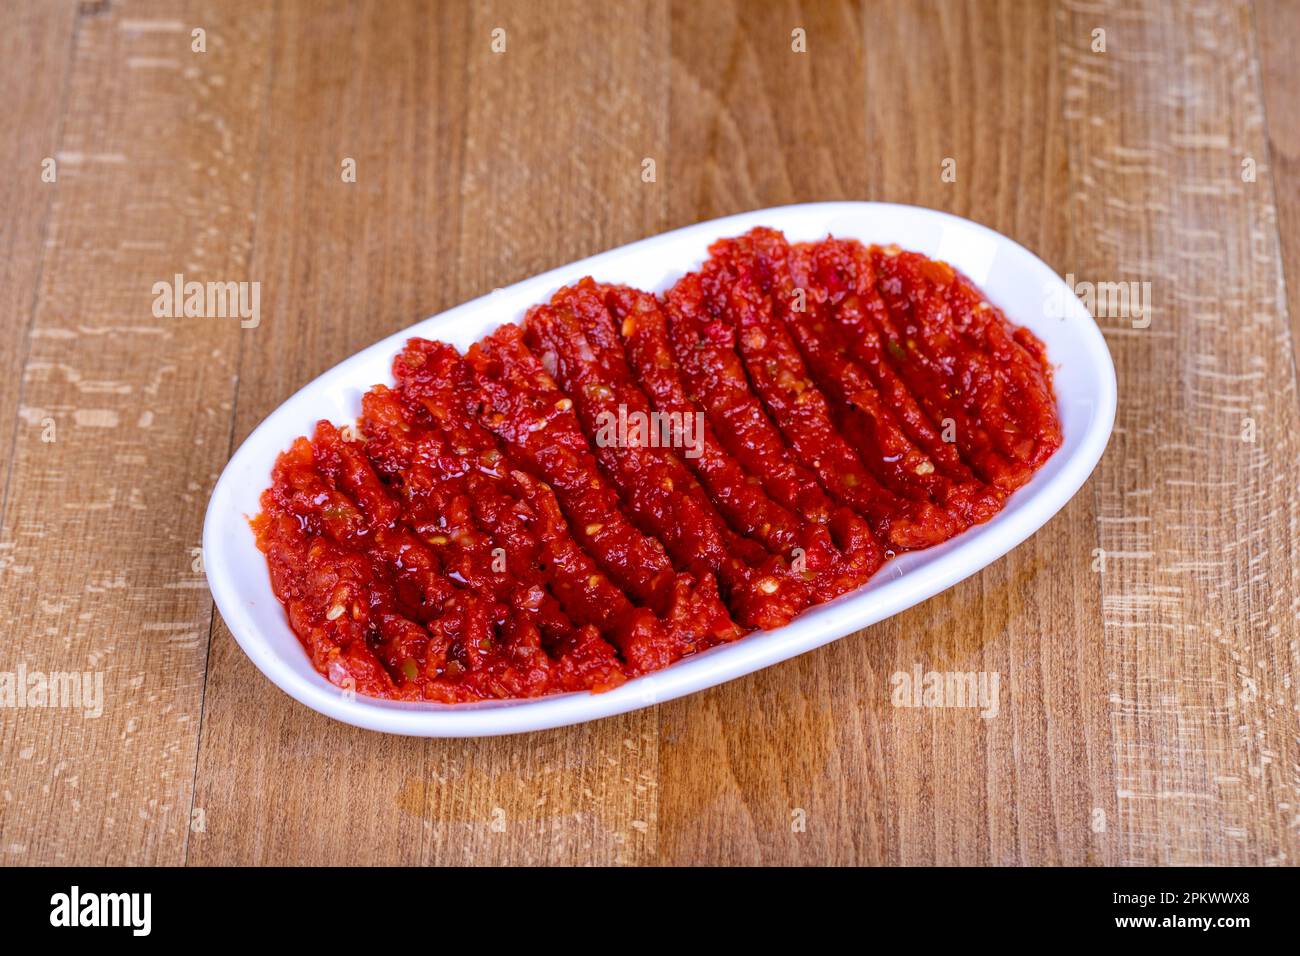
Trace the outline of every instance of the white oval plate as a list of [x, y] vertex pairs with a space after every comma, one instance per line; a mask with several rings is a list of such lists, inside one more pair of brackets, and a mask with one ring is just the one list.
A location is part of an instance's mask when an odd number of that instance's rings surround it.
[[[1027, 538], [1061, 509], [1087, 479], [1108, 443], [1116, 407], [1116, 378], [1102, 334], [1075, 294], [1045, 263], [1016, 243], [981, 225], [934, 210], [883, 203], [833, 202], [764, 209], [697, 224], [597, 255], [502, 289], [425, 320], [350, 357], [290, 397], [253, 431], [229, 462], [214, 489], [206, 515], [203, 539], [204, 564], [215, 603], [238, 642], [257, 667], [287, 694], [319, 712], [356, 726], [405, 735], [468, 737], [523, 732], [568, 725], [629, 711], [711, 687], [826, 644], [906, 609], [977, 572]], [[1013, 322], [1028, 327], [1044, 341], [1054, 367], [1064, 445], [992, 520], [936, 547], [894, 558], [860, 589], [804, 613], [788, 625], [709, 650], [604, 693], [573, 693], [536, 699], [455, 705], [390, 702], [347, 694], [316, 673], [271, 590], [267, 567], [249, 526], [277, 455], [323, 417], [340, 424], [357, 419], [362, 394], [377, 382], [392, 383], [390, 364], [409, 336], [440, 339], [463, 349], [504, 322], [520, 320], [528, 307], [548, 300], [554, 291], [585, 276], [660, 292], [703, 262], [709, 243], [761, 225], [782, 230], [791, 241], [817, 240], [831, 234], [879, 244], [891, 243], [947, 261], [968, 275]]]

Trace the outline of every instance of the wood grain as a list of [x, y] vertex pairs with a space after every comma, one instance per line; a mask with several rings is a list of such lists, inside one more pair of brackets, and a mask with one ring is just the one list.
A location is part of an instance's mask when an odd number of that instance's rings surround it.
[[[76, 9], [70, 4], [28, 5], [13, 12], [11, 25], [0, 37], [0, 67], [4, 90], [13, 91], [0, 118], [0, 166], [13, 174], [0, 179], [0, 208], [5, 209], [5, 222], [0, 234], [0, 311], [7, 334], [0, 338], [0, 439], [6, 452], [6, 463], [0, 483], [0, 509], [7, 494], [14, 431], [23, 425], [17, 413], [37, 290], [40, 283], [44, 244], [57, 184], [57, 152], [76, 34]], [[53, 181], [44, 175], [51, 161]], [[0, 551], [0, 567], [6, 557]], [[46, 188], [33, 188], [35, 182]]]
[[[1096, 482], [1101, 547], [1114, 557], [1102, 577], [1105, 649], [1116, 749], [1115, 785], [1120, 809], [1121, 863], [1294, 863], [1296, 819], [1287, 809], [1297, 797], [1296, 668], [1297, 573], [1295, 553], [1300, 457], [1296, 384], [1272, 193], [1242, 179], [1242, 157], [1266, 155], [1261, 95], [1248, 5], [1199, 3], [1157, 12], [1115, 4], [1113, 42], [1105, 55], [1077, 54], [1066, 92], [1070, 168], [1079, 171], [1071, 209], [1082, 276], [1151, 283], [1153, 312], [1149, 329], [1121, 319], [1101, 320], [1116, 362], [1122, 396], [1114, 437]], [[1098, 18], [1097, 8], [1081, 6], [1062, 15], [1065, 35], [1086, 35]], [[1119, 111], [1117, 101], [1150, 104], [1139, 113]]]
[[[6, 778], [1, 827], [9, 861], [179, 863], [188, 827], [211, 603], [203, 577], [192, 569], [206, 495], [228, 456], [239, 326], [237, 320], [155, 318], [152, 285], [179, 272], [201, 281], [246, 271], [254, 190], [242, 166], [256, 139], [257, 113], [248, 109], [262, 94], [255, 49], [242, 42], [267, 16], [253, 3], [206, 15], [214, 40], [206, 67], [196, 65], [189, 33], [176, 8], [164, 6], [134, 20], [97, 6], [79, 6], [69, 48], [73, 50], [56, 150], [59, 172], [25, 352], [19, 415], [0, 539], [6, 553], [0, 615], [6, 624], [5, 670], [88, 672], [102, 675], [105, 702], [98, 719], [58, 708], [7, 712], [3, 726]], [[30, 189], [42, 189], [36, 169], [26, 169]]]
[[[0, 860], [9, 863], [467, 863], [1294, 864], [1298, 858], [1297, 529], [1300, 525], [1300, 413], [1296, 377], [1300, 205], [1294, 64], [1300, 21], [1288, 3], [876, 2], [423, 3], [25, 1], [0, 7], [0, 162], [0, 329], [0, 620], [0, 668], [102, 673], [104, 710], [0, 709]], [[286, 396], [346, 355], [429, 314], [573, 259], [701, 219], [773, 204], [843, 198], [917, 203], [967, 216], [1009, 235], [1079, 282], [1150, 282], [1151, 325], [1100, 315], [1120, 375], [1117, 431], [1095, 477], [1045, 529], [985, 571], [911, 611], [805, 656], [702, 694], [577, 728], [479, 741], [415, 741], [348, 728], [299, 706], [265, 681], [232, 640], [193, 565], [209, 490], [233, 449]], [[260, 283], [260, 321], [154, 317], [151, 286], [179, 272], [192, 279]], [[913, 669], [997, 673], [999, 713], [893, 707], [890, 678]], [[57, 159], [57, 182], [40, 181], [44, 157]]]
[[[456, 253], [456, 234], [442, 227], [456, 203], [454, 145], [464, 134], [451, 115], [443, 137], [435, 114], [398, 109], [398, 102], [440, 102], [464, 96], [464, 64], [453, 56], [438, 56], [438, 36], [464, 34], [464, 22], [452, 11], [404, 9], [399, 17], [381, 4], [280, 4], [273, 35], [267, 38], [272, 73], [262, 149], [248, 159], [262, 175], [255, 248], [249, 276], [263, 282], [265, 321], [248, 335], [241, 351], [239, 399], [230, 451], [288, 394], [344, 356], [415, 320], [421, 296], [434, 310], [454, 303], [438, 278], [440, 264]], [[423, 823], [396, 801], [406, 777], [425, 778], [427, 748], [423, 740], [378, 735], [334, 722], [288, 700], [259, 676], [222, 624], [214, 629], [194, 802], [207, 816], [207, 831], [192, 835], [187, 861], [198, 864], [291, 859], [308, 863], [376, 862], [413, 863], [419, 860]], [[356, 182], [344, 181], [346, 159], [356, 161]], [[398, 168], [383, 160], [392, 153], [413, 158]], [[248, 714], [260, 714], [258, 733], [249, 735]]]
[[[1266, 190], [1271, 188], [1276, 207], [1284, 276], [1287, 280], [1287, 300], [1295, 362], [1300, 366], [1300, 282], [1295, 277], [1300, 274], [1300, 95], [1300, 65], [1295, 56], [1295, 41], [1300, 35], [1300, 5], [1286, 0], [1256, 0], [1254, 21], [1258, 79], [1264, 99], [1267, 152], [1263, 159], [1270, 175], [1260, 185]], [[1258, 29], [1262, 22], [1267, 29]]]

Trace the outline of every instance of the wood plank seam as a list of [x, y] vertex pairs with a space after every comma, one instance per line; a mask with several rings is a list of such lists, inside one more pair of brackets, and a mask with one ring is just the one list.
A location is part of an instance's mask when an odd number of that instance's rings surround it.
[[[22, 409], [27, 376], [26, 369], [30, 353], [31, 339], [41, 298], [41, 288], [49, 252], [48, 246], [53, 208], [58, 189], [57, 182], [50, 191], [42, 217], [41, 248], [40, 259], [32, 289], [31, 305], [27, 312], [27, 321], [21, 332], [22, 341], [17, 367], [20, 371], [15, 408]], [[73, 21], [69, 42], [69, 52], [63, 73], [59, 112], [51, 156], [57, 156], [64, 139], [64, 132], [81, 24], [85, 13], [80, 9]], [[0, 495], [0, 521], [7, 512], [8, 498], [17, 455], [16, 448], [23, 420], [21, 415], [15, 417], [9, 445], [11, 452], [5, 471], [3, 491]], [[0, 528], [0, 539], [4, 529]]]
[[[1275, 171], [1277, 167], [1273, 161], [1273, 146], [1269, 135], [1268, 102], [1262, 70], [1262, 59], [1258, 25], [1258, 2], [1252, 2], [1248, 9], [1250, 24], [1249, 38], [1252, 54], [1250, 58], [1252, 79], [1260, 105], [1264, 129], [1263, 143], [1264, 161], [1258, 168], [1258, 173], [1267, 176], [1268, 203], [1275, 212], [1272, 223], [1273, 241], [1276, 248], [1283, 249], [1285, 243], [1278, 211], [1280, 209]], [[1300, 276], [1288, 277], [1284, 267], [1280, 267], [1281, 294], [1280, 305], [1283, 320], [1294, 330], [1296, 326], [1290, 308], [1292, 283], [1300, 283]], [[1292, 340], [1292, 381], [1300, 381], [1300, 342], [1293, 333]], [[1297, 389], [1297, 403], [1300, 404], [1300, 389]]]
[[[272, 6], [265, 81], [262, 88], [262, 97], [257, 166], [258, 180], [253, 202], [254, 211], [261, 212], [265, 174], [269, 151], [270, 92], [274, 86], [276, 71], [275, 43], [280, 25], [280, 5], [278, 0]], [[203, 688], [200, 697], [193, 770], [190, 791], [190, 804], [182, 857], [183, 864], [188, 866], [197, 792], [200, 752], [203, 744], [211, 650], [218, 617], [215, 603], [210, 602], [203, 676]], [[226, 455], [228, 461], [235, 449], [238, 408], [244, 354], [249, 331], [242, 330], [238, 337], [234, 367], [235, 380], [231, 404], [229, 433]], [[255, 218], [251, 226], [245, 267], [251, 268], [256, 256], [257, 232], [260, 218]]]

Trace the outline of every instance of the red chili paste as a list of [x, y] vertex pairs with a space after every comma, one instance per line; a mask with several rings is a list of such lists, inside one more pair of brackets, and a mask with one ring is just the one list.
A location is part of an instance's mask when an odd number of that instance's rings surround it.
[[378, 698], [456, 702], [604, 689], [755, 629], [777, 628], [802, 611], [861, 585], [891, 554], [931, 546], [991, 517], [1062, 443], [1045, 348], [1030, 332], [1011, 324], [964, 275], [922, 255], [841, 240], [789, 245], [780, 233], [763, 228], [712, 245], [708, 261], [662, 296], [583, 280], [461, 353], [442, 343], [412, 338], [394, 361], [394, 386], [375, 386], [365, 397], [355, 436], [324, 421], [279, 457], [253, 526], [279, 601], [317, 669], [336, 685]]

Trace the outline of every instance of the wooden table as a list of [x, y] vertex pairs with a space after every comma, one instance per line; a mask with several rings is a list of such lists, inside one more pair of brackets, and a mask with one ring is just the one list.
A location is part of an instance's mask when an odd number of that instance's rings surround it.
[[[1169, 3], [579, 3], [458, 4], [18, 0], [1, 8], [0, 466], [0, 671], [102, 673], [103, 715], [48, 708], [0, 709], [0, 863], [510, 863], [1295, 864], [1300, 857], [1299, 422], [1295, 353], [1300, 302], [1300, 9], [1282, 0]], [[773, 204], [840, 198], [893, 200], [951, 210], [1004, 232], [1080, 282], [1149, 282], [1151, 323], [1100, 317], [1119, 372], [1120, 410], [1107, 456], [1074, 501], [1030, 541], [962, 585], [866, 632], [707, 693], [585, 726], [510, 738], [461, 741], [396, 738], [350, 728], [299, 706], [259, 675], [215, 613], [196, 557], [207, 497], [232, 450], [283, 399], [344, 356], [431, 313], [570, 260], [702, 219]], [[890, 675], [914, 668], [999, 673], [1000, 715], [891, 706]], [[261, 321], [154, 317], [152, 285], [174, 277], [261, 283]]]

